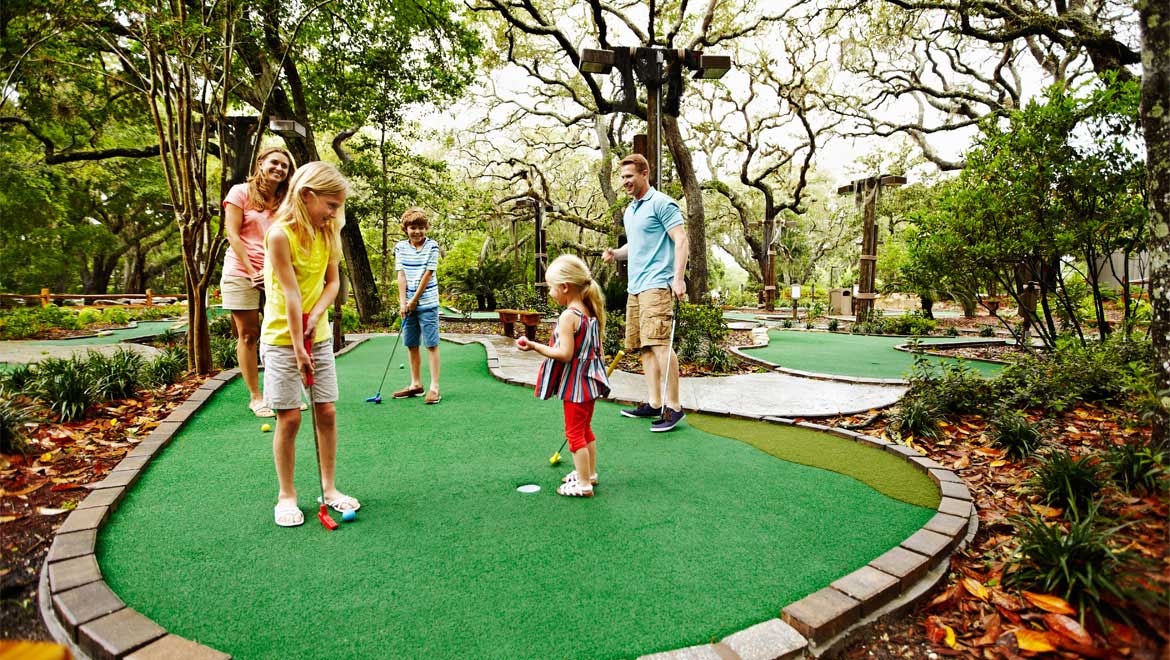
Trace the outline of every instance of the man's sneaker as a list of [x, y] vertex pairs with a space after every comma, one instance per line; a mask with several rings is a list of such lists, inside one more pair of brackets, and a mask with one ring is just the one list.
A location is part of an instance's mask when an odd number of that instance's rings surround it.
[[643, 403], [634, 409], [624, 409], [620, 411], [622, 415], [631, 418], [660, 418], [662, 413], [661, 408], [652, 407], [647, 403]]
[[664, 432], [672, 430], [681, 421], [685, 418], [685, 413], [680, 409], [675, 411], [665, 406], [663, 416], [653, 422], [650, 430], [653, 432]]

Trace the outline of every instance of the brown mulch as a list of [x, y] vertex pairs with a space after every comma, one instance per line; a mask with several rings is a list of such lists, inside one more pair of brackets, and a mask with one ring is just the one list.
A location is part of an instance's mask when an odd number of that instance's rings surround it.
[[51, 639], [39, 616], [37, 601], [39, 572], [56, 530], [68, 515], [89, 492], [84, 485], [99, 481], [164, 418], [204, 382], [205, 377], [191, 377], [183, 382], [158, 391], [142, 391], [133, 399], [107, 402], [90, 408], [84, 421], [61, 424], [49, 422], [36, 423], [28, 429], [29, 441], [24, 454], [0, 455], [0, 535], [4, 540], [0, 549], [0, 619], [4, 622], [0, 638], [43, 640]]
[[992, 346], [983, 346], [948, 348], [925, 347], [929, 354], [946, 356], [955, 358], [993, 360], [1007, 362], [1024, 355], [1026, 351], [1014, 345], [996, 345]]
[[[970, 546], [952, 557], [951, 570], [941, 591], [928, 603], [894, 621], [878, 622], [857, 634], [842, 655], [852, 660], [875, 658], [935, 658], [943, 656], [970, 658], [1139, 658], [1145, 660], [1170, 658], [1167, 599], [1170, 588], [1170, 542], [1167, 535], [1170, 501], [1165, 492], [1133, 496], [1108, 485], [1104, 487], [1102, 511], [1124, 527], [1111, 539], [1115, 550], [1125, 549], [1148, 561], [1147, 568], [1129, 569], [1128, 578], [1139, 580], [1160, 594], [1160, 605], [1154, 612], [1129, 608], [1134, 622], [1107, 621], [1102, 627], [1090, 613], [1078, 611], [1054, 595], [1020, 592], [1002, 585], [1004, 576], [1011, 571], [1010, 558], [1019, 545], [1011, 519], [1036, 511], [1051, 525], [1062, 524], [1062, 510], [1045, 506], [1025, 486], [1036, 465], [1036, 459], [1014, 460], [988, 442], [986, 420], [977, 415], [950, 416], [942, 426], [943, 435], [936, 441], [910, 438], [908, 443], [961, 476], [970, 489], [980, 514], [980, 527]], [[1083, 404], [1055, 416], [1050, 443], [1094, 460], [1109, 446], [1150, 439], [1151, 428], [1120, 408]], [[831, 419], [820, 423], [858, 428], [867, 434], [897, 441], [901, 440], [887, 428], [887, 418], [872, 412]]]

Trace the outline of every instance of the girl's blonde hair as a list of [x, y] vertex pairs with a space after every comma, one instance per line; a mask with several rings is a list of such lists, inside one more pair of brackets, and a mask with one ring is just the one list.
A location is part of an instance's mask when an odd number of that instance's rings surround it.
[[578, 287], [581, 291], [581, 297], [591, 315], [599, 320], [600, 332], [604, 335], [606, 317], [605, 308], [605, 298], [598, 283], [594, 280], [586, 263], [577, 256], [569, 254], [562, 254], [552, 261], [546, 272], [546, 280], [550, 285], [567, 284]]
[[[314, 232], [302, 194], [302, 190], [309, 190], [321, 195], [348, 195], [350, 187], [347, 181], [337, 168], [331, 164], [321, 161], [314, 161], [297, 170], [290, 180], [288, 192], [273, 218], [273, 226], [281, 224], [289, 228], [296, 237], [301, 249], [309, 250]], [[339, 230], [345, 223], [344, 204], [334, 218], [326, 221], [323, 231], [329, 253], [333, 259], [339, 259], [340, 251]]]
[[[277, 209], [283, 201], [287, 193], [291, 179], [296, 171], [296, 164], [290, 153], [282, 147], [269, 147], [260, 152], [254, 164], [251, 175], [246, 179], [248, 198], [252, 206], [258, 209]], [[272, 153], [280, 153], [287, 159], [289, 166], [285, 179], [278, 184], [275, 190], [269, 191], [272, 196], [271, 204], [264, 196], [266, 182], [261, 170], [261, 165]]]

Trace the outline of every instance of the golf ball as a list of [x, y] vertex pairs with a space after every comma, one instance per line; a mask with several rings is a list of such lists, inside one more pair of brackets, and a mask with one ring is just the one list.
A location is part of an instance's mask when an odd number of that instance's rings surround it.
[[350, 522], [355, 521], [357, 515], [355, 510], [348, 510], [343, 513], [342, 516], [343, 521]]
[[263, 432], [270, 432], [271, 430], [271, 425], [266, 423], [262, 425], [261, 424], [260, 430]]
[[527, 345], [528, 341], [527, 342], [527, 338], [522, 336], [522, 337], [518, 338], [516, 343], [519, 347], [523, 347]]
[[406, 364], [402, 363], [399, 368], [402, 369], [404, 369]]

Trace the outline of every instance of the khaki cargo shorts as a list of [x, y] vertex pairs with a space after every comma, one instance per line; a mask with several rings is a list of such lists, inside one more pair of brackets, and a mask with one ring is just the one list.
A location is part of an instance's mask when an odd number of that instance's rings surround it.
[[670, 333], [674, 309], [672, 292], [667, 288], [645, 290], [637, 294], [630, 294], [627, 299], [625, 346], [627, 351], [637, 351], [647, 347], [668, 345], [670, 341]]
[[243, 311], [260, 310], [262, 306], [262, 299], [263, 289], [255, 286], [249, 278], [225, 274], [221, 278], [222, 307], [226, 310]]

